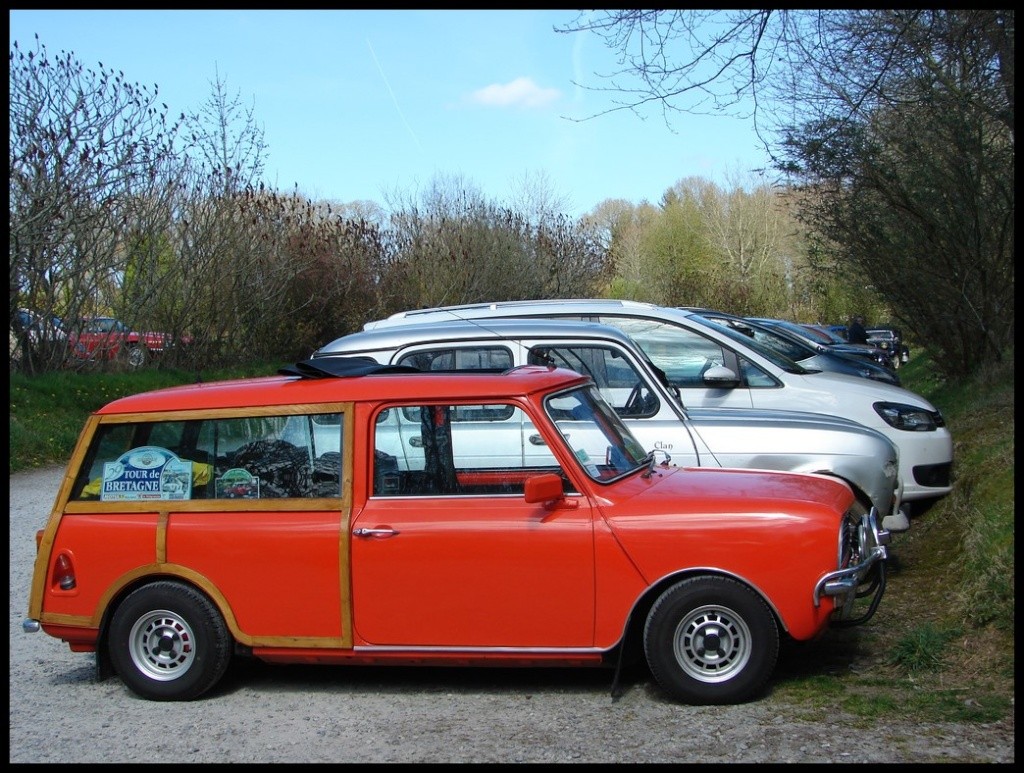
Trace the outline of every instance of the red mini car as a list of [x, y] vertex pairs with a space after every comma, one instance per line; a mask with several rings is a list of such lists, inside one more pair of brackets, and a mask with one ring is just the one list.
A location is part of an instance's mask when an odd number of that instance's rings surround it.
[[[669, 467], [643, 450], [588, 377], [555, 367], [525, 366], [502, 373], [429, 373], [345, 358], [302, 362], [278, 376], [165, 389], [115, 400], [88, 419], [38, 545], [25, 631], [42, 629], [79, 652], [96, 652], [100, 675], [115, 672], [135, 693], [153, 700], [191, 700], [217, 685], [233, 656], [246, 655], [273, 663], [618, 666], [636, 646], [659, 684], [672, 698], [692, 704], [746, 701], [762, 691], [774, 669], [781, 637], [811, 640], [832, 624], [858, 624], [870, 619], [884, 591], [887, 532], [878, 529], [876, 511], [858, 516], [851, 488], [833, 477], [783, 472]], [[505, 448], [480, 427], [489, 419], [522, 426], [521, 439]]]

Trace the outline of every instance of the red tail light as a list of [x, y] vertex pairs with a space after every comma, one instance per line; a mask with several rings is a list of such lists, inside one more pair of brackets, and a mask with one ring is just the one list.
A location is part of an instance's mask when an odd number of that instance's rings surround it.
[[62, 590], [66, 591], [73, 590], [77, 584], [71, 559], [66, 553], [62, 553], [56, 558], [53, 569], [53, 580]]

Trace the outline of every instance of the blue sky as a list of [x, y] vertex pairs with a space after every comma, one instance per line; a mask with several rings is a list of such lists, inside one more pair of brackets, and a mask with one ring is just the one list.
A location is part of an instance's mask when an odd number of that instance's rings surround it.
[[297, 189], [307, 197], [342, 202], [408, 200], [436, 179], [461, 180], [495, 202], [512, 203], [526, 181], [540, 181], [578, 217], [608, 198], [657, 203], [667, 188], [685, 177], [701, 177], [721, 184], [767, 163], [749, 119], [678, 115], [669, 129], [657, 110], [641, 118], [625, 110], [580, 121], [613, 106], [616, 94], [590, 92], [573, 85], [609, 86], [598, 74], [615, 70], [615, 54], [591, 33], [559, 34], [552, 29], [575, 19], [576, 11], [518, 10], [490, 11], [410, 10], [203, 11], [11, 10], [9, 40], [30, 51], [37, 33], [51, 56], [68, 50], [86, 66], [122, 69], [127, 80], [157, 87], [172, 114], [197, 111], [209, 97], [216, 75], [251, 108], [268, 144], [265, 181], [283, 192]]

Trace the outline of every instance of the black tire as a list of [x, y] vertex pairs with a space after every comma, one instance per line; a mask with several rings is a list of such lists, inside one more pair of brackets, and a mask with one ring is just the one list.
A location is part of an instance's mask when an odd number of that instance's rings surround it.
[[182, 701], [194, 699], [213, 687], [226, 672], [232, 653], [232, 640], [224, 620], [215, 606], [207, 597], [192, 587], [173, 581], [158, 581], [135, 590], [120, 604], [113, 616], [108, 636], [108, 648], [113, 666], [126, 686], [143, 698], [162, 701]]
[[779, 632], [773, 615], [763, 600], [746, 586], [725, 577], [700, 577], [683, 581], [665, 591], [654, 604], [647, 618], [644, 633], [644, 647], [649, 667], [658, 684], [672, 697], [688, 704], [731, 704], [746, 701], [761, 692], [774, 670], [779, 653]]
[[149, 353], [145, 346], [134, 345], [124, 349], [126, 365], [131, 369], [137, 369], [144, 366], [148, 361], [149, 357]]

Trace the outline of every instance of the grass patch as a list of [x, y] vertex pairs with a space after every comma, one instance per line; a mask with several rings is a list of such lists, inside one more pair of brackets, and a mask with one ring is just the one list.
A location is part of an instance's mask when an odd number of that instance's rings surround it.
[[951, 630], [942, 630], [933, 623], [929, 622], [909, 632], [896, 642], [893, 652], [890, 658], [891, 662], [909, 673], [935, 671], [943, 666], [943, 659], [947, 644], [956, 634]]
[[95, 372], [63, 371], [30, 376], [17, 372], [10, 373], [10, 444], [9, 473], [48, 465], [65, 463], [70, 456], [87, 416], [113, 400], [129, 395], [166, 387], [192, 383], [199, 378], [205, 381], [275, 373], [277, 365], [262, 364], [207, 373], [198, 376], [194, 371], [148, 368], [133, 372]]

